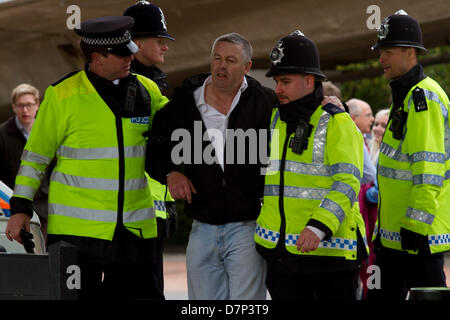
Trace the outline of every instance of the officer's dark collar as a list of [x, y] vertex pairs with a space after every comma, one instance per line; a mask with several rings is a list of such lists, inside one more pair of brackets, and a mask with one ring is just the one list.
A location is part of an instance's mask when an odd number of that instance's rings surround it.
[[[108, 87], [115, 87], [117, 88], [113, 81], [106, 79], [89, 70], [89, 64], [85, 64], [85, 72], [88, 78], [94, 85], [102, 85]], [[128, 84], [130, 77], [132, 77], [131, 72], [127, 77], [120, 79], [119, 84], [121, 87], [125, 84]]]
[[131, 69], [133, 73], [141, 74], [142, 75], [155, 81], [158, 80], [164, 79], [166, 78], [166, 74], [164, 72], [154, 65], [148, 66], [145, 65], [140, 62], [135, 58], [131, 63]]
[[301, 117], [308, 122], [311, 116], [320, 104], [323, 99], [322, 83], [316, 80], [315, 84], [315, 88], [314, 92], [301, 98], [283, 105], [279, 105], [280, 117], [282, 121], [289, 122], [297, 122]]
[[406, 88], [410, 89], [416, 84], [422, 80], [426, 77], [424, 74], [423, 67], [418, 63], [405, 74], [401, 77], [390, 82], [390, 85], [392, 89], [402, 88]]
[[397, 109], [401, 107], [406, 96], [412, 87], [422, 80], [426, 78], [425, 73], [424, 75], [423, 67], [418, 63], [405, 74], [401, 77], [390, 82], [390, 85], [392, 89], [392, 95], [394, 108]]

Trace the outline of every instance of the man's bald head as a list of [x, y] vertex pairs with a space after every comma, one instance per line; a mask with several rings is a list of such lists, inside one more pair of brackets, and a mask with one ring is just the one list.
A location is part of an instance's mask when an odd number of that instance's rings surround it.
[[373, 114], [370, 105], [366, 102], [360, 99], [352, 98], [346, 102], [349, 109], [350, 114], [355, 123], [362, 133], [370, 133], [371, 127], [374, 120]]

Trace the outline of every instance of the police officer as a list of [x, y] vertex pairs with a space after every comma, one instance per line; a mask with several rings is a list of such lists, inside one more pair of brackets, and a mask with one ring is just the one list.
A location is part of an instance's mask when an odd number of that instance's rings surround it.
[[157, 83], [161, 91], [165, 90], [169, 87], [166, 78], [166, 74], [155, 65], [164, 63], [165, 58], [165, 54], [168, 49], [167, 40], [175, 40], [172, 36], [168, 34], [166, 22], [163, 11], [157, 6], [146, 1], [140, 1], [125, 10], [123, 16], [130, 16], [136, 21], [131, 31], [132, 39], [140, 49], [135, 55], [135, 60], [132, 61], [132, 71], [145, 76]]
[[[157, 6], [146, 1], [140, 1], [126, 9], [123, 15], [132, 17], [135, 22], [131, 30], [131, 37], [140, 50], [135, 54], [135, 58], [131, 63], [131, 71], [147, 77], [156, 83], [161, 91], [165, 90], [169, 87], [166, 78], [166, 74], [155, 65], [164, 63], [164, 56], [168, 48], [166, 40], [174, 40], [174, 38], [168, 34], [165, 18], [162, 10]], [[177, 213], [174, 200], [165, 186], [148, 176], [149, 184], [157, 215], [158, 231], [158, 237], [154, 239], [154, 245], [153, 254], [159, 287], [162, 293], [164, 289], [163, 276], [163, 239], [176, 231]]]
[[48, 232], [48, 245], [64, 240], [76, 247], [81, 274], [81, 288], [78, 292], [79, 298], [145, 298], [164, 299], [163, 293], [158, 290], [156, 275], [150, 253], [151, 239], [156, 236], [155, 210], [152, 203], [144, 168], [146, 142], [143, 133], [149, 130], [154, 113], [167, 102], [167, 98], [162, 96], [156, 84], [145, 77], [132, 75], [129, 71], [131, 61], [138, 48], [131, 40], [130, 29], [135, 21], [130, 17], [117, 16], [92, 19], [82, 23], [80, 29], [75, 30], [81, 37], [81, 47], [87, 63], [85, 70], [72, 72], [48, 87], [32, 132], [25, 147], [11, 202], [12, 216], [6, 229], [7, 238], [22, 242], [21, 228], [28, 230], [32, 213], [31, 204], [44, 171], [54, 156], [58, 159], [50, 180]]
[[273, 77], [276, 83], [275, 91], [281, 104], [272, 113], [271, 127], [272, 131], [270, 164], [265, 179], [263, 206], [257, 221], [255, 239], [258, 251], [268, 262], [267, 286], [272, 299], [355, 299], [360, 259], [367, 257], [363, 239], [366, 230], [359, 211], [357, 199], [363, 167], [363, 139], [349, 115], [333, 104], [322, 105], [322, 81], [325, 77], [321, 71], [318, 51], [314, 43], [297, 30], [277, 42], [270, 55], [271, 65], [266, 75]]
[[418, 54], [427, 54], [427, 49], [423, 46], [420, 24], [412, 17], [401, 10], [383, 20], [378, 32], [378, 39], [372, 49], [379, 51], [379, 59], [386, 78], [391, 80], [392, 102], [387, 128], [380, 147], [378, 170], [379, 198], [379, 213], [376, 243], [376, 263], [381, 269], [381, 289], [369, 292], [369, 296], [377, 296], [387, 299], [404, 299], [410, 287], [437, 286], [446, 286], [445, 275], [443, 270], [444, 258], [442, 253], [450, 249], [450, 196], [449, 173], [450, 135], [448, 117], [449, 99], [438, 83], [426, 76], [417, 58]]

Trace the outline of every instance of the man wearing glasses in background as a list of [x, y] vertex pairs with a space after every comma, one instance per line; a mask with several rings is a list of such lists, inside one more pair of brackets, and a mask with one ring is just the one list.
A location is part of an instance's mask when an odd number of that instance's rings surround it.
[[[30, 84], [22, 83], [13, 89], [11, 94], [12, 110], [14, 114], [6, 121], [0, 125], [0, 180], [13, 190], [16, 176], [20, 166], [20, 159], [24, 148], [35, 120], [36, 115], [39, 108], [40, 100], [39, 90]], [[33, 203], [33, 209], [38, 215], [40, 220], [42, 233], [46, 236], [47, 213], [48, 209], [47, 200], [48, 202], [48, 179], [43, 179]]]

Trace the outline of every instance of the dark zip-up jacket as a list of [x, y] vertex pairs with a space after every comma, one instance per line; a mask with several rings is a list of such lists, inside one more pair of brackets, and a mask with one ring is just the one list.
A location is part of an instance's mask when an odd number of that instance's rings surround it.
[[[267, 147], [259, 149], [259, 145], [268, 146], [267, 137], [260, 139], [255, 143], [247, 139], [243, 148], [239, 148], [237, 139], [234, 140], [234, 158], [232, 163], [227, 162], [227, 146], [231, 140], [227, 139], [225, 148], [224, 163], [224, 172], [218, 163], [206, 164], [202, 155], [212, 148], [210, 139], [202, 139], [206, 129], [194, 99], [193, 92], [202, 85], [209, 74], [201, 74], [186, 79], [180, 87], [176, 89], [169, 103], [155, 114], [147, 151], [147, 170], [154, 179], [166, 185], [166, 175], [172, 171], [182, 171], [192, 182], [198, 193], [193, 195], [193, 200], [191, 204], [186, 203], [185, 211], [190, 217], [203, 222], [217, 225], [231, 222], [252, 220], [256, 219], [260, 211], [264, 180], [261, 170], [267, 154], [260, 156]], [[266, 130], [269, 126], [271, 111], [277, 100], [273, 91], [263, 86], [253, 78], [247, 76], [248, 88], [241, 93], [240, 100], [229, 116], [228, 129], [254, 130], [256, 134], [260, 128]], [[190, 148], [184, 151], [190, 152], [189, 160], [184, 162], [180, 165], [176, 165], [171, 156], [175, 146], [179, 148], [183, 140], [171, 141], [172, 135], [176, 129], [183, 129], [191, 139]], [[245, 162], [239, 165], [238, 158], [245, 154]], [[195, 127], [199, 128], [201, 123], [201, 132], [194, 132]]]
[[131, 72], [135, 73], [140, 74], [154, 81], [158, 86], [161, 91], [165, 90], [169, 88], [168, 82], [166, 80], [167, 76], [164, 72], [154, 65], [153, 65], [149, 67], [143, 64], [136, 59], [134, 59], [131, 63]]

